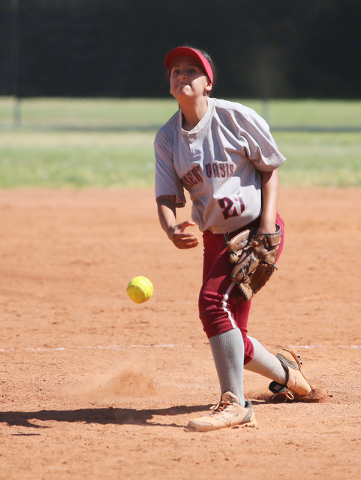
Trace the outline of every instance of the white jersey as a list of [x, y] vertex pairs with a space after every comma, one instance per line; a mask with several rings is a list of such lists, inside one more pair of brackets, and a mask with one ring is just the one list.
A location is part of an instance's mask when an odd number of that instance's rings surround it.
[[192, 212], [192, 219], [199, 227], [201, 231], [209, 230], [215, 233], [232, 232], [246, 225], [259, 217], [262, 211], [261, 198], [261, 177], [259, 171], [267, 172], [275, 169], [285, 161], [285, 157], [280, 153], [266, 123], [255, 111], [238, 103], [212, 98], [208, 98], [207, 111], [198, 124], [190, 131], [185, 131], [182, 127], [182, 113], [180, 109], [157, 133], [154, 144], [156, 160], [155, 192], [157, 197], [164, 195], [175, 195], [177, 206], [185, 206], [184, 188], [188, 190], [193, 203]]

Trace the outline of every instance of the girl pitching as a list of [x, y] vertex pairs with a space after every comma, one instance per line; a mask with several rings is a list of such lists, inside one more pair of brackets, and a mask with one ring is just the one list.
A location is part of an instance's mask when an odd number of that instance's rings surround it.
[[[275, 232], [277, 223], [283, 231], [277, 260], [282, 251], [284, 238], [284, 224], [277, 211], [279, 184], [277, 168], [286, 160], [279, 151], [266, 122], [254, 111], [240, 104], [210, 97], [214, 81], [214, 70], [211, 59], [205, 52], [187, 47], [178, 47], [167, 54], [165, 61], [171, 93], [178, 102], [179, 110], [158, 132], [155, 139], [156, 172], [155, 187], [159, 219], [162, 228], [177, 248], [184, 249], [197, 247], [200, 242], [187, 228], [198, 224], [203, 236], [204, 255], [203, 282], [199, 297], [199, 315], [210, 344], [221, 388], [221, 400], [209, 415], [189, 421], [188, 430], [205, 431], [234, 426], [255, 426], [256, 422], [252, 404], [244, 399], [243, 382], [243, 369], [245, 368], [271, 379], [270, 389], [276, 393], [282, 392], [290, 399], [294, 394], [307, 396], [311, 391], [310, 381], [301, 373], [299, 356], [291, 347], [276, 356], [272, 355], [255, 339], [247, 336], [247, 325], [251, 301], [246, 302], [238, 295], [238, 287], [230, 278], [231, 266], [226, 248], [224, 233], [230, 238], [243, 230], [256, 227], [258, 234]], [[176, 208], [185, 205], [184, 189], [188, 190], [192, 203], [192, 219], [179, 224], [176, 219]]]

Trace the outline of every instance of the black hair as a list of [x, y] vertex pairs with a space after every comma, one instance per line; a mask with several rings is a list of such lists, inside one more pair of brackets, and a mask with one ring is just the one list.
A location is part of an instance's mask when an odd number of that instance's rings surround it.
[[216, 73], [216, 68], [214, 62], [209, 54], [205, 51], [197, 48], [191, 47], [188, 48], [193, 48], [202, 54], [207, 60], [210, 64], [213, 72], [213, 81], [212, 85], [213, 87], [216, 82], [216, 77], [217, 77]]

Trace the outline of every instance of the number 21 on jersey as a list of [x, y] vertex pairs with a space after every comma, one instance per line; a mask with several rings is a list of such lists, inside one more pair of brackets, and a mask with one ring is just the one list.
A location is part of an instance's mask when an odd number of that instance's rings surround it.
[[225, 197], [218, 199], [218, 203], [222, 211], [223, 216], [226, 220], [229, 218], [239, 216], [242, 214], [245, 209], [244, 202], [240, 193], [236, 195], [229, 197]]

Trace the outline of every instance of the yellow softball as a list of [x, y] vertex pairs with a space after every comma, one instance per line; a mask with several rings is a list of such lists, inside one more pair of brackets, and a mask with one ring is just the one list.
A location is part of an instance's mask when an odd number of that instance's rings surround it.
[[154, 293], [154, 289], [152, 284], [150, 280], [143, 276], [137, 276], [130, 281], [128, 285], [126, 290], [130, 299], [136, 303], [143, 303], [149, 300]]

